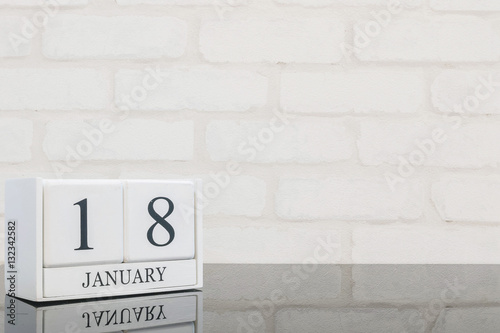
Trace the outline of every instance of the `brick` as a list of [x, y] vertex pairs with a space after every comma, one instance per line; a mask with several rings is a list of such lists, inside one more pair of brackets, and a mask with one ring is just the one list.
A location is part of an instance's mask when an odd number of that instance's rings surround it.
[[259, 316], [259, 314], [254, 310], [243, 310], [239, 311], [231, 310], [225, 310], [220, 313], [215, 311], [209, 311], [205, 310], [203, 313], [203, 331], [208, 332], [242, 332], [263, 333], [268, 332], [265, 318]]
[[[268, 79], [262, 75], [248, 71], [234, 70], [220, 70], [205, 68], [175, 69], [148, 68], [144, 70], [120, 70], [115, 77], [115, 103], [118, 107], [122, 106], [140, 110], [175, 110], [192, 109], [202, 111], [246, 111], [250, 109], [263, 106], [267, 101]], [[140, 90], [145, 91], [140, 87], [144, 87], [144, 80], [148, 80], [151, 89], [145, 89], [147, 93], [146, 98], [142, 97]], [[132, 99], [132, 103], [125, 102], [127, 95]]]
[[422, 107], [426, 98], [425, 93], [426, 89], [425, 79], [421, 70], [356, 70], [329, 72], [295, 72], [283, 73], [281, 81], [281, 107], [288, 112], [313, 113], [343, 113], [347, 112], [366, 113], [386, 112], [397, 113], [413, 113], [419, 111]]
[[[266, 182], [259, 178], [245, 175], [229, 177], [229, 184], [225, 187], [218, 185], [216, 181], [212, 178], [204, 180], [204, 189], [205, 197], [208, 199], [204, 215], [215, 215], [220, 214], [224, 215], [256, 217], [261, 216], [265, 206], [267, 190]], [[220, 189], [220, 194], [209, 200], [216, 191], [211, 188]], [[218, 176], [214, 174], [217, 180], [221, 181], [223, 178], [219, 172]]]
[[[340, 259], [341, 236], [339, 231], [323, 224], [314, 225], [310, 223], [289, 225], [279, 224], [277, 225], [271, 221], [252, 221], [248, 223], [239, 220], [237, 224], [234, 219], [227, 223], [220, 221], [205, 224], [204, 235], [204, 261], [208, 263], [234, 263], [249, 264], [258, 263], [263, 264], [278, 263], [282, 264], [295, 263], [312, 260], [322, 264], [333, 263], [338, 263]], [[315, 255], [317, 249], [321, 251], [319, 256]]]
[[352, 273], [353, 285], [352, 294], [355, 301], [363, 303], [415, 304], [420, 304], [428, 313], [435, 312], [438, 306], [449, 306], [471, 302], [498, 302], [500, 298], [500, 267], [496, 265], [453, 265], [449, 264], [441, 265], [432, 264], [412, 265], [396, 265], [392, 264], [380, 265], [369, 264], [365, 265], [352, 265]]
[[[306, 7], [319, 7], [331, 5], [360, 6], [388, 6], [391, 4], [397, 4], [398, 0], [275, 0], [276, 3], [287, 5], [300, 5]], [[400, 0], [399, 2], [406, 8], [413, 8], [421, 5], [423, 0]]]
[[500, 223], [500, 207], [498, 204], [498, 198], [500, 198], [500, 179], [493, 177], [456, 177], [448, 176], [433, 184], [432, 187], [432, 199], [442, 219], [446, 221], [471, 222], [487, 222]]
[[446, 11], [500, 11], [500, 2], [493, 0], [430, 0], [430, 4], [431, 8], [435, 10]]
[[499, 88], [500, 78], [500, 72], [496, 71], [477, 71], [455, 70], [444, 70], [435, 78], [431, 87], [432, 99], [432, 103], [436, 110], [442, 113], [461, 112], [465, 115], [486, 114], [500, 114], [500, 92]]
[[40, 10], [43, 10], [43, 8], [54, 9], [56, 3], [58, 7], [63, 7], [82, 6], [88, 4], [88, 0], [59, 0], [55, 1], [39, 0], [0, 0], [0, 6], [13, 6], [26, 7], [39, 7]]
[[313, 268], [308, 267], [307, 271], [299, 264], [290, 264], [270, 265], [266, 264], [252, 265], [230, 264], [209, 264], [204, 266], [205, 278], [204, 301], [269, 301], [277, 295], [275, 306], [281, 306], [285, 304], [293, 304], [316, 303], [324, 300], [337, 301], [341, 291], [341, 265], [318, 265]]
[[104, 109], [108, 104], [110, 93], [108, 86], [109, 78], [103, 73], [97, 70], [76, 68], [62, 69], [24, 69], [0, 69], [0, 110], [97, 110]]
[[192, 121], [186, 121], [168, 122], [155, 120], [137, 119], [130, 119], [111, 124], [104, 133], [95, 122], [91, 124], [83, 121], [59, 120], [50, 121], [46, 127], [46, 134], [43, 144], [44, 151], [48, 159], [52, 161], [68, 161], [72, 162], [85, 160], [191, 160], [193, 156], [193, 144], [194, 126]]
[[117, 59], [156, 59], [164, 57], [177, 58], [183, 54], [187, 43], [187, 26], [185, 22], [176, 18], [166, 17], [120, 16], [111, 17], [67, 15], [59, 15], [49, 20], [43, 35], [42, 51], [47, 58], [58, 59], [100, 58]]
[[331, 20], [313, 19], [306, 20], [260, 20], [232, 21], [224, 20], [204, 21], [201, 26], [200, 37], [200, 50], [206, 60], [213, 62], [240, 62], [247, 63], [258, 62], [309, 63], [335, 63], [340, 61], [342, 57], [340, 44], [344, 39], [345, 29], [342, 23]]
[[500, 52], [498, 46], [498, 32], [491, 22], [478, 17], [456, 16], [448, 16], [436, 18], [417, 18], [397, 17], [392, 16], [384, 28], [374, 19], [367, 21], [359, 22], [355, 25], [354, 50], [358, 59], [362, 61], [380, 61], [387, 62], [391, 61], [400, 62], [404, 61], [417, 62], [469, 62], [498, 61]]
[[472, 308], [451, 308], [443, 309], [440, 314], [432, 331], [432, 333], [467, 333], [471, 332], [492, 333], [500, 332], [500, 307], [474, 307]]
[[31, 160], [31, 149], [33, 138], [33, 122], [29, 120], [10, 118], [2, 118], [0, 125], [0, 162], [9, 162], [14, 163], [19, 162], [23, 162]]
[[382, 308], [361, 308], [325, 309], [301, 308], [286, 308], [277, 312], [276, 319], [276, 332], [388, 332], [398, 333], [403, 332], [425, 332], [425, 327], [421, 325], [413, 325], [412, 318], [418, 317], [420, 314], [418, 310], [410, 309]]
[[405, 219], [417, 219], [422, 215], [423, 205], [423, 189], [419, 183], [409, 181], [403, 184], [394, 191], [391, 190], [383, 178], [367, 178], [351, 177], [339, 178], [332, 177], [324, 179], [302, 179], [284, 178], [280, 180], [279, 186], [276, 196], [275, 211], [279, 217], [290, 220], [304, 220], [325, 219], [348, 220], [378, 220], [383, 221]]
[[496, 167], [500, 161], [500, 134], [497, 124], [493, 121], [484, 122], [479, 120], [466, 122], [458, 114], [438, 120], [418, 121], [412, 120], [390, 121], [363, 121], [360, 125], [360, 134], [357, 143], [361, 162], [366, 165], [380, 165], [385, 164], [398, 165], [398, 172], [403, 175], [423, 165], [462, 168], [479, 168], [489, 166]]
[[232, 1], [228, 2], [228, 0], [116, 0], [117, 4], [122, 5], [136, 5], [140, 4], [155, 5], [172, 5], [181, 6], [198, 5], [203, 6], [201, 5], [223, 6], [234, 7], [233, 3], [236, 5], [245, 0], [236, 1]]
[[360, 264], [464, 264], [500, 264], [500, 244], [498, 240], [500, 236], [500, 228], [490, 227], [436, 226], [388, 226], [384, 227], [372, 226], [373, 227], [358, 228], [353, 230], [353, 249], [352, 257], [353, 263]]
[[343, 123], [333, 120], [311, 118], [298, 120], [292, 120], [286, 115], [277, 112], [266, 121], [245, 121], [219, 120], [210, 122], [207, 127], [206, 136], [206, 143], [210, 158], [214, 161], [226, 161], [230, 160], [257, 163], [287, 162], [308, 163], [331, 162], [349, 159], [352, 154], [352, 148], [353, 138], [351, 134]]
[[17, 16], [2, 16], [0, 22], [0, 57], [19, 57], [29, 55], [31, 52], [31, 39], [24, 37], [23, 28], [26, 23], [24, 18]]

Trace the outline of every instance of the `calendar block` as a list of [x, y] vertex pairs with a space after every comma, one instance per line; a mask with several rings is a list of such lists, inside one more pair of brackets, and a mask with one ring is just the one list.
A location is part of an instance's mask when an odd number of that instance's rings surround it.
[[5, 333], [43, 333], [76, 332], [99, 333], [103, 332], [166, 333], [201, 333], [203, 328], [203, 298], [200, 290], [191, 292], [173, 293], [110, 299], [97, 301], [72, 302], [41, 303], [28, 303], [12, 297], [6, 296], [5, 301]]
[[[193, 259], [195, 254], [194, 223], [194, 183], [190, 181], [132, 181], [125, 181], [125, 237], [126, 241], [125, 252], [125, 262], [135, 262], [165, 260], [178, 260]], [[146, 233], [148, 237], [143, 237]]]
[[5, 268], [6, 294], [34, 301], [52, 301], [83, 298], [90, 298], [199, 288], [203, 285], [202, 258], [202, 218], [201, 207], [196, 204], [202, 181], [196, 180], [168, 181], [144, 180], [53, 180], [33, 178], [6, 181], [5, 218], [6, 250]]
[[62, 267], [123, 262], [123, 193], [121, 181], [67, 180], [46, 180], [44, 186], [43, 219], [44, 223], [43, 238], [44, 267]]

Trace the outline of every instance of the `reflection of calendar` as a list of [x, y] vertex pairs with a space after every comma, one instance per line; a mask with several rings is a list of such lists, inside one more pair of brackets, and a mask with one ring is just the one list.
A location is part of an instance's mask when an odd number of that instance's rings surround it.
[[6, 264], [6, 294], [34, 301], [45, 301], [143, 293], [198, 288], [202, 286], [202, 217], [200, 205], [195, 205], [201, 184], [199, 180], [47, 180], [37, 178], [7, 180], [6, 185], [5, 221], [6, 227]]
[[29, 303], [6, 296], [5, 327], [5, 333], [19, 333], [34, 332], [45, 333], [68, 332], [85, 332], [90, 333], [107, 332], [162, 333], [202, 333], [203, 311], [202, 295], [201, 291], [188, 292], [99, 300], [88, 300], [81, 302], [34, 303]]

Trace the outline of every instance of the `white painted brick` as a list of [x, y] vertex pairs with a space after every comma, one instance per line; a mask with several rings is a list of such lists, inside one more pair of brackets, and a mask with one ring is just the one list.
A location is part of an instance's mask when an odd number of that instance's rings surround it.
[[344, 39], [345, 29], [342, 23], [331, 20], [315, 19], [306, 20], [249, 20], [243, 21], [229, 20], [206, 21], [202, 23], [200, 34], [200, 50], [206, 60], [214, 62], [241, 62], [245, 63], [254, 62], [313, 63], [335, 63], [340, 61], [343, 56], [339, 45]]
[[461, 111], [468, 115], [481, 114], [500, 114], [500, 72], [496, 71], [475, 71], [453, 70], [445, 70], [435, 78], [431, 87], [432, 99], [433, 106], [440, 112], [444, 113], [457, 112]]
[[495, 0], [430, 0], [430, 4], [431, 8], [435, 10], [450, 11], [500, 11], [500, 3]]
[[411, 319], [420, 315], [419, 310], [409, 309], [383, 308], [351, 308], [335, 309], [291, 308], [286, 308], [277, 312], [276, 319], [276, 331], [285, 333], [300, 332], [382, 332], [393, 333], [408, 332], [406, 333], [424, 332], [425, 326], [421, 325], [414, 325]]
[[[69, 158], [73, 163], [78, 156], [81, 160], [190, 160], [193, 156], [193, 145], [194, 125], [192, 121], [165, 122], [156, 120], [140, 119], [129, 119], [112, 124], [112, 130], [107, 133], [100, 131], [101, 135], [96, 133], [98, 126], [81, 121], [59, 120], [50, 121], [46, 127], [46, 134], [43, 144], [44, 152], [50, 161], [65, 161]], [[93, 143], [87, 138], [92, 137]], [[94, 133], [88, 136], [84, 133]]]
[[23, 36], [23, 26], [26, 24], [24, 19], [19, 16], [2, 16], [0, 19], [0, 57], [17, 57], [29, 55], [31, 52], [31, 39], [28, 39]]
[[201, 6], [206, 5], [220, 6], [222, 7], [226, 6], [230, 8], [246, 0], [232, 1], [228, 2], [227, 0], [223, 1], [219, 0], [116, 0], [117, 4], [122, 5], [135, 5], [139, 4], [158, 5], [171, 5], [182, 6], [197, 5]]
[[[228, 222], [212, 221], [204, 225], [204, 262], [209, 263], [228, 263], [291, 264], [307, 262], [315, 262], [323, 264], [339, 263], [341, 256], [341, 235], [339, 231], [330, 227], [329, 225], [308, 223], [284, 224], [278, 224], [273, 221], [254, 221], [248, 222], [232, 220]], [[317, 249], [320, 255], [316, 257]]]
[[[496, 167], [500, 162], [500, 133], [497, 129], [499, 125], [492, 121], [485, 122], [478, 120], [466, 123], [462, 122], [456, 128], [451, 125], [456, 124], [454, 119], [450, 118], [448, 120], [431, 121], [413, 120], [393, 121], [389, 122], [381, 121], [365, 121], [360, 124], [360, 135], [357, 143], [361, 162], [367, 165], [374, 165], [389, 164], [401, 166], [405, 165], [404, 169], [408, 170], [410, 162], [414, 165], [414, 169], [422, 165], [464, 168], [477, 168], [489, 166]], [[443, 134], [439, 136], [444, 139], [439, 141], [433, 140], [433, 133], [438, 130]], [[427, 148], [422, 148], [424, 141]], [[434, 144], [429, 143], [432, 139]]]
[[352, 259], [354, 264], [500, 264], [500, 228], [490, 227], [438, 226], [433, 227], [427, 226], [370, 226], [372, 227], [357, 228], [353, 230], [353, 247]]
[[425, 99], [426, 86], [422, 70], [370, 70], [356, 70], [336, 72], [283, 73], [281, 81], [281, 106], [285, 111], [307, 113], [340, 113], [345, 112], [368, 113], [380, 112], [409, 113], [416, 112], [421, 109]]
[[33, 122], [29, 120], [10, 118], [2, 118], [0, 122], [0, 162], [22, 162], [31, 160], [31, 149], [33, 138]]
[[108, 86], [109, 79], [107, 75], [97, 70], [76, 68], [66, 69], [30, 69], [24, 68], [22, 69], [0, 69], [0, 110], [75, 110], [97, 110], [105, 108], [108, 104], [110, 93]]
[[446, 221], [477, 222], [493, 222], [500, 223], [500, 205], [497, 203], [500, 198], [500, 179], [495, 177], [454, 177], [448, 176], [433, 184], [432, 187], [432, 199], [442, 219]]
[[0, 0], [0, 6], [16, 6], [23, 7], [25, 6], [38, 7], [42, 10], [42, 8], [46, 8], [51, 9], [55, 8], [55, 2], [60, 7], [82, 6], [88, 4], [88, 0], [59, 0], [55, 1], [43, 0]]
[[[354, 47], [357, 58], [363, 61], [402, 61], [425, 62], [433, 61], [446, 62], [467, 62], [498, 61], [500, 53], [498, 31], [491, 22], [478, 17], [458, 16], [447, 16], [436, 18], [392, 18], [384, 29], [375, 19], [370, 21], [360, 22], [355, 25]], [[367, 29], [377, 29], [371, 27], [378, 27], [379, 34], [370, 33], [373, 37], [366, 35]]]
[[[313, 163], [330, 162], [349, 159], [352, 154], [353, 137], [344, 124], [335, 120], [313, 118], [296, 120], [286, 120], [287, 124], [275, 115], [267, 121], [243, 121], [239, 122], [228, 120], [212, 121], [207, 125], [206, 139], [207, 149], [213, 161], [225, 161], [229, 160], [259, 163], [283, 162]], [[281, 128], [273, 132], [272, 128]]]
[[[263, 106], [267, 101], [268, 79], [262, 75], [248, 71], [236, 70], [219, 70], [206, 68], [172, 69], [149, 68], [145, 70], [120, 70], [115, 77], [115, 103], [118, 107], [123, 106], [128, 106], [124, 97], [129, 95], [132, 99], [131, 108], [141, 110], [175, 110], [192, 109], [202, 111], [246, 111], [252, 108]], [[154, 88], [147, 90], [147, 97], [143, 100], [137, 90], [148, 76], [149, 84], [155, 84]], [[149, 73], [153, 72], [157, 75], [155, 80]]]
[[266, 324], [265, 320], [260, 320], [255, 322], [256, 315], [258, 315], [257, 311], [252, 309], [252, 310], [231, 311], [225, 310], [218, 312], [206, 310], [203, 313], [203, 328], [205, 332], [241, 332], [264, 333], [269, 332], [266, 328]]
[[[204, 180], [204, 190], [207, 201], [207, 205], [204, 211], [204, 215], [214, 215], [218, 214], [227, 215], [255, 217], [261, 216], [265, 206], [266, 202], [267, 187], [265, 181], [257, 177], [245, 175], [239, 176], [231, 176], [228, 187], [222, 187], [215, 182], [212, 178]], [[212, 199], [208, 199], [213, 196], [214, 190], [211, 188], [220, 188], [220, 194]], [[220, 172], [219, 175], [214, 175], [219, 181], [223, 181], [224, 178]]]
[[496, 333], [500, 331], [500, 307], [475, 307], [471, 308], [447, 308], [442, 310], [436, 323], [431, 333], [468, 333], [472, 332], [491, 333]]
[[[332, 5], [359, 6], [388, 6], [391, 4], [397, 4], [398, 0], [276, 0], [274, 1], [280, 4], [293, 5], [300, 5], [306, 7], [318, 7]], [[398, 2], [407, 8], [413, 8], [417, 6], [421, 6], [423, 0], [401, 0]]]
[[42, 50], [44, 55], [49, 58], [59, 59], [98, 58], [125, 59], [153, 59], [165, 57], [177, 58], [183, 54], [187, 43], [187, 27], [184, 21], [169, 17], [119, 16], [112, 17], [101, 16], [59, 15], [49, 20], [44, 32]]
[[285, 178], [280, 181], [278, 190], [276, 194], [276, 214], [282, 218], [292, 220], [334, 219], [339, 220], [382, 220], [417, 219], [422, 215], [423, 205], [423, 190], [421, 184], [409, 181], [399, 186], [396, 190], [392, 191], [383, 178], [362, 178], [354, 177], [337, 178], [331, 177], [324, 179], [292, 179]]
[[431, 303], [434, 311], [439, 310], [438, 306], [451, 306], [468, 302], [497, 302], [500, 298], [500, 267], [496, 265], [468, 265], [456, 264], [436, 265], [432, 264], [410, 265], [380, 265], [369, 264], [365, 265], [352, 265], [352, 295], [355, 302], [368, 303], [407, 304], [422, 304], [430, 311]]

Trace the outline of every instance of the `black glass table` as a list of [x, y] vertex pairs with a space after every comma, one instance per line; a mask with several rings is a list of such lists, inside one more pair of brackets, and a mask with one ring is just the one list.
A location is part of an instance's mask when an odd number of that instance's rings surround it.
[[[37, 304], [16, 300], [15, 308], [12, 312], [12, 300], [7, 297], [4, 311], [5, 331], [26, 333], [35, 332], [134, 332], [138, 333], [237, 332], [384, 332], [481, 333], [500, 332], [500, 266], [490, 265], [322, 265], [308, 264], [282, 265], [208, 264], [204, 267], [205, 287], [200, 291], [195, 291], [61, 303]], [[14, 316], [17, 325], [8, 324]]]

